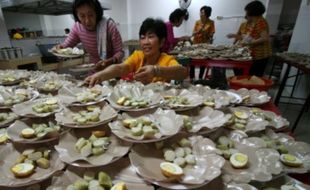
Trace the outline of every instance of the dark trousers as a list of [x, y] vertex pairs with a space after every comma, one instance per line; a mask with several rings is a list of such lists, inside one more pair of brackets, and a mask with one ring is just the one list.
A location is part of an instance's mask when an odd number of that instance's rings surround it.
[[[204, 78], [205, 66], [200, 66], [199, 77], [199, 79], [203, 79]], [[194, 66], [190, 66], [190, 77], [191, 79], [195, 78], [195, 67]]]
[[[251, 76], [256, 75], [254, 76], [262, 77], [264, 74], [265, 69], [269, 60], [269, 57], [267, 58], [257, 60], [253, 60], [253, 62], [250, 69], [249, 73]], [[238, 76], [243, 74], [242, 69], [234, 69], [234, 73], [237, 77]]]

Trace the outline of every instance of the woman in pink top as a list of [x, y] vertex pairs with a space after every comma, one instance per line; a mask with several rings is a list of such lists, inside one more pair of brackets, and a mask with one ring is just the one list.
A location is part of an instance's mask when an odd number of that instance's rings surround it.
[[162, 49], [162, 52], [168, 53], [173, 50], [173, 49], [177, 44], [179, 41], [183, 41], [190, 40], [190, 37], [186, 36], [181, 37], [179, 38], [175, 38], [174, 36], [173, 27], [177, 27], [181, 26], [182, 23], [186, 16], [186, 11], [178, 8], [171, 13], [169, 17], [169, 22], [166, 22], [167, 36], [165, 43]]
[[115, 22], [111, 19], [103, 16], [103, 10], [99, 1], [97, 0], [75, 0], [73, 3], [73, 15], [76, 22], [72, 28], [70, 34], [66, 39], [63, 44], [56, 46], [56, 48], [60, 48], [73, 47], [81, 42], [84, 48], [90, 55], [90, 63], [95, 63], [97, 67], [96, 68], [97, 70], [101, 70], [112, 64], [122, 62], [124, 54], [122, 47], [122, 41], [121, 36], [116, 26]]

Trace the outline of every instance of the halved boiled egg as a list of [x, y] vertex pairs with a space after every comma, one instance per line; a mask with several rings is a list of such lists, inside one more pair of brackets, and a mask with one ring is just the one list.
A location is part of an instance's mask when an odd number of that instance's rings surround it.
[[124, 182], [120, 182], [116, 184], [110, 189], [113, 190], [127, 190], [126, 184]]
[[27, 177], [31, 175], [34, 171], [34, 165], [27, 163], [19, 163], [21, 164], [17, 164], [12, 167], [11, 170], [16, 177]]
[[242, 168], [246, 166], [248, 162], [248, 156], [244, 154], [240, 153], [233, 153], [235, 154], [231, 155], [230, 160], [231, 165], [235, 168]]
[[280, 157], [281, 162], [286, 165], [288, 166], [295, 167], [299, 167], [303, 164], [301, 160], [295, 156], [290, 154], [282, 154]]
[[183, 174], [183, 169], [179, 166], [176, 164], [168, 162], [164, 162], [160, 164], [160, 167], [163, 174], [164, 175], [167, 177], [179, 177], [183, 175], [184, 173]]
[[35, 130], [31, 128], [26, 128], [21, 131], [21, 135], [22, 137], [28, 139], [36, 137], [35, 136]]
[[249, 114], [245, 112], [241, 111], [235, 111], [234, 114], [237, 118], [241, 119], [245, 119], [245, 120], [249, 118]]

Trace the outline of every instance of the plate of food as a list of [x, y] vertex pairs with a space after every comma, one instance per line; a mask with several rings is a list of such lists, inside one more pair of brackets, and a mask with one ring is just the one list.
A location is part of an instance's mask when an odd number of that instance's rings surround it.
[[19, 188], [27, 186], [38, 183], [50, 177], [57, 172], [62, 170], [66, 166], [59, 160], [57, 152], [44, 147], [35, 149], [26, 149], [20, 152], [14, 149], [13, 144], [8, 144], [0, 149], [0, 158], [2, 161], [0, 164], [0, 169], [1, 173], [0, 180], [0, 188], [13, 187], [19, 187]]
[[2, 70], [0, 73], [0, 85], [9, 86], [16, 85], [20, 83], [24, 80], [29, 78], [30, 75], [28, 71], [22, 70]]
[[265, 118], [254, 115], [250, 108], [244, 107], [233, 107], [235, 108], [230, 108], [228, 112], [226, 113], [230, 113], [230, 118], [226, 124], [225, 125], [226, 128], [237, 130], [241, 130], [247, 133], [256, 132], [264, 130], [268, 125], [269, 123]]
[[162, 93], [162, 95], [164, 98], [164, 103], [163, 107], [168, 109], [172, 109], [176, 111], [184, 111], [193, 109], [203, 104], [203, 97], [196, 92], [192, 92], [188, 90], [184, 89], [178, 90], [180, 89], [172, 89]]
[[240, 88], [242, 89], [235, 90], [231, 89], [230, 91], [239, 95], [242, 97], [242, 102], [240, 102], [241, 105], [248, 106], [257, 106], [262, 105], [268, 103], [271, 99], [271, 98], [266, 91], [259, 91], [255, 89], [249, 90], [245, 88]]
[[56, 121], [62, 125], [67, 127], [70, 128], [91, 128], [106, 124], [112, 120], [117, 117], [117, 112], [111, 107], [107, 104], [102, 105], [104, 106], [94, 106], [80, 107], [64, 108], [63, 112], [56, 113], [55, 118], [56, 116]]
[[145, 90], [143, 86], [136, 83], [128, 84], [130, 83], [122, 83], [120, 84], [115, 86], [113, 91], [107, 100], [108, 100], [112, 107], [113, 107], [118, 110], [127, 111], [133, 111], [135, 112], [144, 111], [152, 109], [159, 107], [162, 102], [162, 98], [159, 93], [155, 93], [153, 90], [149, 89]]
[[60, 159], [64, 162], [70, 165], [78, 167], [89, 168], [103, 166], [107, 165], [119, 159], [129, 152], [128, 151], [131, 147], [131, 143], [123, 141], [105, 131], [92, 131], [92, 134], [86, 133], [79, 137], [72, 131], [72, 132], [65, 134], [60, 140], [59, 144], [54, 147], [58, 151]]
[[27, 101], [31, 101], [35, 99], [39, 96], [39, 92], [35, 91], [36, 90], [30, 89], [14, 88], [0, 87], [0, 109], [8, 109], [12, 107], [13, 105], [21, 103]]
[[197, 86], [196, 88], [195, 88], [200, 95], [203, 96], [204, 102], [203, 104], [206, 106], [216, 108], [214, 109], [219, 109], [225, 107], [232, 106], [230, 105], [235, 105], [241, 103], [242, 99], [238, 94], [231, 92], [222, 90], [212, 89], [207, 89], [203, 87], [198, 88]]
[[203, 135], [213, 132], [227, 123], [230, 118], [230, 115], [218, 110], [214, 110], [213, 108], [207, 107], [202, 107], [204, 108], [199, 108], [186, 112], [182, 112], [183, 115], [184, 113], [183, 120], [183, 126], [186, 132], [194, 134], [198, 134]]
[[2, 128], [7, 127], [17, 119], [18, 119], [18, 114], [17, 116], [14, 112], [8, 111], [0, 111], [0, 128]]
[[266, 130], [265, 134], [261, 134], [263, 135], [256, 137], [263, 140], [268, 148], [274, 149], [276, 151], [280, 154], [280, 158], [277, 160], [281, 161], [282, 167], [284, 172], [287, 173], [307, 173], [310, 169], [310, 155], [309, 157], [310, 148], [309, 144], [308, 144], [304, 142], [296, 141], [291, 137], [285, 134], [281, 133], [276, 133], [272, 130], [268, 129], [270, 130]]
[[39, 144], [46, 143], [54, 141], [57, 141], [61, 135], [65, 134], [69, 130], [66, 130], [59, 125], [53, 121], [53, 118], [38, 118], [34, 119], [28, 118], [27, 119], [19, 120], [15, 121], [7, 130], [7, 133], [11, 140], [16, 143], [29, 144]]
[[[88, 187], [88, 189], [96, 189], [103, 190], [101, 189], [112, 190], [136, 190], [140, 189], [147, 190], [154, 190], [154, 187], [146, 182], [138, 176], [130, 164], [129, 160], [125, 158], [121, 158], [121, 159], [115, 162], [115, 165], [111, 165], [100, 168], [95, 168], [87, 171], [83, 168], [69, 168], [60, 175], [53, 177], [52, 184], [46, 190], [54, 190], [56, 189], [61, 190], [76, 189], [73, 187], [85, 188], [83, 187]], [[116, 164], [119, 167], [114, 168]]]
[[201, 136], [193, 136], [188, 138], [185, 134], [165, 140], [164, 142], [157, 142], [154, 144], [138, 144], [134, 145], [130, 154], [129, 155], [130, 160], [137, 173], [147, 181], [156, 185], [170, 189], [192, 189], [204, 186], [205, 185], [217, 177], [221, 174], [221, 168], [225, 161], [223, 158], [215, 153], [216, 149], [213, 142], [210, 140]]
[[72, 48], [69, 47], [69, 48], [56, 49], [50, 50], [51, 53], [58, 57], [69, 58], [75, 58], [80, 57], [84, 55], [84, 50], [80, 49], [76, 47]]
[[80, 87], [73, 85], [67, 85], [62, 87], [59, 91], [58, 96], [66, 104], [70, 106], [87, 106], [97, 104], [103, 102], [105, 99], [111, 92], [110, 88], [109, 88], [105, 86], [95, 85], [95, 86], [91, 88], [85, 87]]
[[46, 117], [54, 114], [61, 111], [63, 109], [61, 105], [60, 106], [60, 102], [57, 98], [53, 97], [45, 97], [47, 98], [42, 98], [31, 101], [26, 102], [19, 104], [14, 105], [12, 109], [13, 112], [18, 115], [24, 117]]
[[240, 183], [248, 183], [252, 181], [264, 182], [269, 181], [273, 178], [273, 175], [278, 175], [282, 173], [282, 168], [279, 160], [280, 156], [278, 152], [274, 149], [266, 148], [265, 143], [261, 139], [254, 137], [244, 137], [243, 139], [239, 139], [239, 141], [233, 141], [227, 136], [220, 136], [217, 140], [217, 147], [219, 151], [219, 154], [223, 156], [226, 160], [225, 164], [223, 167], [223, 174], [228, 178], [235, 182]]
[[94, 63], [90, 63], [88, 64], [84, 64], [78, 65], [74, 67], [69, 69], [70, 71], [75, 72], [88, 72], [95, 69], [96, 65]]
[[141, 116], [131, 116], [130, 113], [124, 113], [119, 116], [118, 120], [111, 123], [109, 125], [113, 133], [120, 138], [125, 141], [136, 143], [147, 143], [160, 141], [170, 137], [177, 134], [180, 130], [183, 124], [181, 116], [176, 114], [173, 110], [163, 110], [159, 108], [155, 112]]

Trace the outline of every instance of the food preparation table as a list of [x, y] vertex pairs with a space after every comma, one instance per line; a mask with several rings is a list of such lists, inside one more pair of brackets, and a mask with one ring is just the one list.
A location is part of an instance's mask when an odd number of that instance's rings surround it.
[[[286, 67], [285, 73], [281, 82], [280, 85], [279, 89], [274, 102], [276, 106], [278, 106], [280, 102], [281, 97], [283, 97], [282, 94], [286, 86], [287, 79], [290, 78], [289, 74], [292, 67], [298, 69], [298, 72], [301, 72], [307, 75], [309, 75], [310, 73], [310, 69], [301, 64], [290, 61], [278, 56], [277, 57], [277, 62], [283, 64], [287, 64], [287, 69]], [[302, 107], [294, 123], [292, 128], [292, 132], [294, 132], [304, 112], [306, 111], [310, 104], [310, 93], [305, 100], [305, 102]], [[294, 100], [293, 94], [293, 92], [290, 98], [293, 98]], [[294, 91], [294, 87], [293, 90], [291, 90]]]

